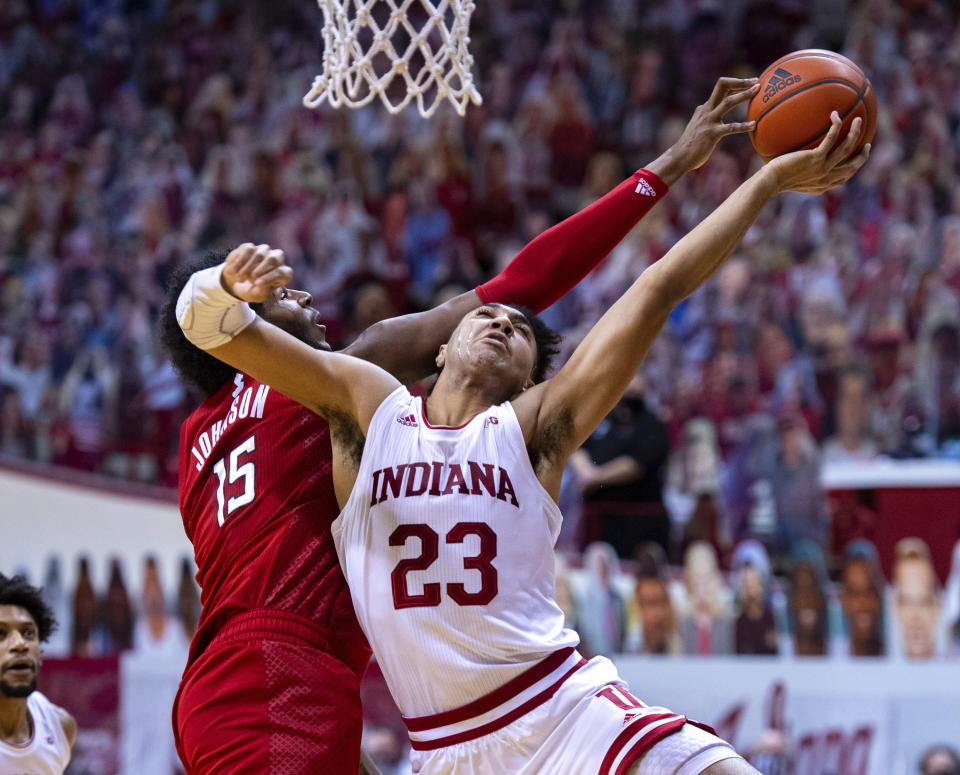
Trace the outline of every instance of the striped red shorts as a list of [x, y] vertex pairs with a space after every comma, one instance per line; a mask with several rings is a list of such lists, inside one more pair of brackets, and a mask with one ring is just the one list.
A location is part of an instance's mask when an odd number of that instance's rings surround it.
[[609, 659], [598, 657], [586, 662], [572, 649], [562, 649], [538, 665], [500, 689], [465, 706], [431, 716], [404, 719], [411, 737], [413, 772], [417, 775], [488, 775], [492, 773], [570, 775], [593, 773], [600, 775], [622, 775], [660, 740], [682, 729], [688, 719], [664, 708], [647, 706], [629, 693]]

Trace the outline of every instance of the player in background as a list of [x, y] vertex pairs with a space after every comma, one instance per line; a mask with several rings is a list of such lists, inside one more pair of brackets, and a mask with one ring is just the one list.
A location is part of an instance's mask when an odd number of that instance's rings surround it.
[[329, 418], [333, 448], [335, 490], [343, 510], [332, 530], [358, 615], [411, 734], [414, 772], [426, 775], [507, 772], [517, 775], [574, 773], [756, 775], [756, 771], [719, 738], [663, 708], [649, 708], [629, 694], [611, 662], [600, 656], [588, 662], [576, 654], [577, 634], [563, 627], [563, 614], [554, 600], [553, 549], [561, 519], [556, 503], [565, 462], [617, 402], [671, 310], [718, 269], [767, 202], [784, 191], [821, 193], [846, 182], [865, 161], [870, 148], [850, 159], [862, 123], [857, 118], [847, 138], [837, 146], [842, 122], [834, 111], [829, 131], [816, 149], [783, 155], [763, 167], [637, 280], [605, 314], [555, 377], [542, 382], [555, 341], [540, 321], [513, 307], [490, 303], [466, 314], [435, 359], [441, 373], [427, 401], [415, 398], [384, 370], [348, 355], [315, 351], [258, 319], [240, 299], [256, 301], [292, 278], [281, 252], [247, 245], [232, 252], [224, 267], [196, 274], [179, 299], [178, 318], [193, 341], [211, 347], [210, 353], [248, 372]]
[[28, 584], [22, 576], [7, 577], [0, 573], [0, 773], [28, 773], [32, 775], [61, 775], [68, 765], [77, 731], [76, 721], [66, 710], [50, 702], [36, 687], [41, 664], [41, 643], [45, 642], [57, 626], [52, 610], [44, 603], [40, 590]]
[[[353, 774], [357, 772], [361, 727], [359, 682], [371, 654], [355, 617], [328, 528], [339, 512], [331, 479], [332, 461], [326, 421], [280, 393], [204, 353], [185, 339], [174, 317], [174, 303], [192, 271], [221, 263], [225, 256], [212, 255], [172, 277], [163, 323], [165, 343], [179, 372], [210, 396], [181, 427], [179, 504], [186, 532], [194, 546], [203, 610], [173, 713], [178, 750], [188, 774], [259, 772]], [[430, 311], [380, 322], [363, 333], [345, 352], [378, 365], [406, 384], [433, 373], [435, 353], [467, 311], [484, 301], [517, 302], [540, 311], [571, 288], [611, 250], [681, 175], [705, 162], [722, 136], [750, 129], [747, 123], [723, 123], [724, 114], [753, 95], [756, 79], [720, 79], [706, 104], [698, 108], [676, 145], [597, 202], [534, 239], [495, 279]], [[278, 288], [264, 297], [255, 312], [315, 350], [329, 349], [308, 293]]]

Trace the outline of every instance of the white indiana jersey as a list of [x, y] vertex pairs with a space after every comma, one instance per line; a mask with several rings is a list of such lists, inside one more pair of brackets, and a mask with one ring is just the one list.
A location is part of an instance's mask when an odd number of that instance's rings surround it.
[[572, 653], [580, 638], [564, 626], [564, 614], [555, 602], [554, 547], [561, 525], [561, 512], [536, 477], [511, 403], [490, 407], [459, 428], [430, 426], [424, 416], [423, 401], [400, 387], [382, 402], [370, 423], [358, 476], [348, 501], [331, 530], [359, 619], [394, 698], [405, 717], [422, 716], [463, 706], [497, 689], [562, 649]]
[[70, 746], [55, 706], [40, 692], [34, 691], [27, 698], [27, 707], [32, 719], [34, 732], [31, 740], [21, 745], [15, 745], [0, 741], [0, 772], [4, 775], [62, 775], [70, 760]]

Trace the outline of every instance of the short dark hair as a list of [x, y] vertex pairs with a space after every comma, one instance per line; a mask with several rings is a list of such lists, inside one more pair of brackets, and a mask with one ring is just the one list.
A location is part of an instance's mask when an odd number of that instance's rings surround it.
[[201, 258], [182, 265], [173, 271], [167, 283], [166, 300], [160, 315], [161, 339], [170, 356], [175, 368], [183, 378], [196, 385], [208, 397], [213, 395], [226, 383], [231, 381], [237, 369], [216, 359], [187, 340], [176, 318], [176, 305], [180, 294], [192, 274], [198, 271], [212, 267], [224, 262], [229, 252], [225, 251], [210, 251]]
[[531, 328], [536, 346], [536, 358], [531, 376], [532, 381], [537, 384], [543, 382], [547, 377], [553, 365], [553, 358], [560, 352], [559, 345], [563, 337], [552, 329], [527, 307], [520, 305], [508, 305], [521, 313]]
[[960, 773], [960, 754], [953, 748], [946, 744], [938, 744], [932, 746], [925, 751], [920, 760], [919, 765], [919, 770], [922, 775], [936, 775], [929, 768], [931, 759], [938, 754], [944, 755], [951, 760], [952, 773]]
[[43, 600], [41, 590], [29, 584], [24, 576], [20, 575], [8, 577], [0, 573], [0, 605], [18, 606], [26, 610], [34, 620], [38, 629], [40, 642], [45, 642], [58, 627], [52, 610]]

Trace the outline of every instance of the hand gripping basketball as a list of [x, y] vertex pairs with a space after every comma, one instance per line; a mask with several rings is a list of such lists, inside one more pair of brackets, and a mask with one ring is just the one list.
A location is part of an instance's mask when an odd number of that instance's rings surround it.
[[869, 156], [871, 145], [867, 143], [860, 152], [851, 156], [857, 144], [862, 128], [862, 118], [856, 118], [843, 141], [834, 148], [844, 123], [837, 112], [832, 111], [830, 129], [816, 148], [784, 154], [770, 161], [768, 167], [776, 177], [778, 190], [820, 194], [845, 183], [866, 161]]
[[229, 292], [238, 298], [251, 303], [258, 303], [264, 301], [273, 289], [287, 285], [293, 279], [293, 271], [285, 262], [283, 250], [273, 249], [268, 245], [262, 244], [256, 246], [251, 243], [244, 243], [230, 252], [224, 265], [222, 275], [222, 283]]
[[686, 158], [686, 169], [696, 169], [706, 162], [722, 137], [733, 134], [747, 132], [754, 128], [754, 122], [736, 122], [726, 123], [723, 118], [735, 107], [750, 100], [759, 90], [758, 78], [743, 79], [723, 77], [717, 81], [710, 96], [704, 104], [698, 106], [675, 146], [679, 152]]

